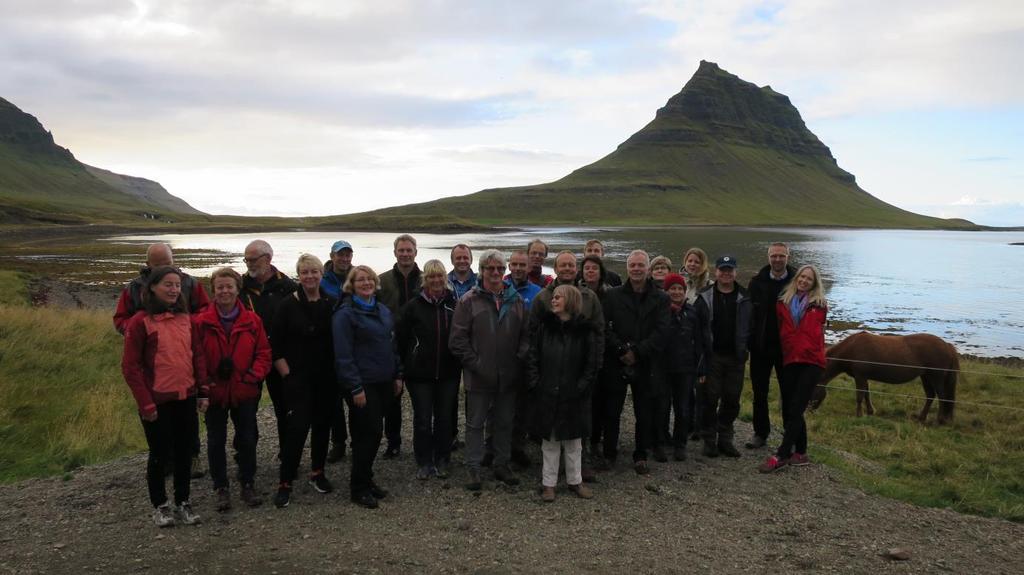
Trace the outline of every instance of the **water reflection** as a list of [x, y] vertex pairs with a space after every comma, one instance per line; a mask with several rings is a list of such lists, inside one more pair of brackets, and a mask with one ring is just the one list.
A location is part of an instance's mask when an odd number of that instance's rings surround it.
[[[465, 242], [477, 252], [483, 248], [524, 249], [530, 238], [541, 237], [551, 245], [551, 262], [558, 251], [568, 249], [581, 254], [585, 240], [596, 237], [604, 242], [609, 267], [623, 274], [625, 258], [632, 249], [645, 249], [653, 255], [667, 255], [678, 269], [682, 254], [693, 245], [703, 248], [712, 259], [728, 253], [739, 260], [738, 280], [745, 284], [766, 262], [766, 250], [773, 240], [790, 244], [793, 265], [811, 263], [821, 270], [834, 321], [863, 325], [865, 329], [898, 333], [929, 332], [954, 342], [961, 351], [990, 356], [1024, 356], [1024, 257], [1024, 247], [1008, 244], [1024, 241], [1024, 233], [918, 231], [689, 227], [685, 228], [540, 228], [489, 233], [415, 234], [419, 245], [418, 262], [436, 258], [448, 265], [451, 245]], [[342, 238], [354, 244], [354, 261], [382, 272], [393, 265], [392, 243], [396, 234], [364, 232], [278, 232], [259, 235], [275, 248], [274, 264], [290, 274], [299, 253], [310, 252], [326, 260], [331, 243]], [[126, 236], [109, 239], [113, 242], [167, 241], [177, 250], [219, 250], [225, 257], [205, 259], [185, 271], [202, 276], [224, 264], [243, 272], [242, 251], [254, 234], [183, 234], [158, 236]]]

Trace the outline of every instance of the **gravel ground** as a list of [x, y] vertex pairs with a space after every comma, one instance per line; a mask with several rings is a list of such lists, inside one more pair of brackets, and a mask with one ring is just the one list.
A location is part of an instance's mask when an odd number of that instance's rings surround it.
[[[739, 573], [773, 571], [864, 573], [1019, 573], [1024, 560], [1024, 525], [913, 506], [870, 495], [841, 484], [835, 472], [819, 464], [760, 476], [754, 468], [768, 450], [746, 451], [741, 459], [702, 459], [698, 444], [691, 444], [689, 462], [652, 463], [652, 475], [642, 479], [621, 461], [617, 469], [600, 475], [593, 500], [579, 500], [561, 486], [554, 504], [543, 504], [538, 496], [539, 467], [519, 471], [524, 483], [514, 489], [488, 481], [479, 496], [463, 489], [466, 474], [457, 451], [451, 480], [416, 481], [411, 453], [404, 449], [398, 460], [377, 462], [378, 483], [392, 491], [377, 510], [359, 509], [347, 499], [348, 460], [328, 466], [337, 490], [321, 496], [305, 483], [297, 483], [290, 507], [278, 510], [269, 502], [276, 485], [275, 442], [272, 410], [262, 410], [258, 484], [268, 502], [259, 508], [247, 509], [238, 501], [231, 512], [217, 514], [208, 477], [194, 481], [192, 501], [204, 524], [158, 529], [151, 522], [144, 478], [144, 454], [78, 470], [71, 478], [36, 479], [0, 487], [0, 572], [20, 573], [144, 572], [201, 573], [469, 572], [478, 573], [552, 572], [627, 572]], [[889, 557], [895, 548], [907, 559]], [[739, 438], [750, 431], [740, 423]], [[404, 437], [411, 438], [408, 416]]]

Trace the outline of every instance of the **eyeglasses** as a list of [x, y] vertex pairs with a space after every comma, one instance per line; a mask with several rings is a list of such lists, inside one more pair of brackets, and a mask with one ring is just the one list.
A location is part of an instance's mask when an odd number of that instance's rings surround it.
[[503, 272], [507, 269], [506, 268], [505, 266], [484, 266], [483, 265], [482, 270], [486, 272]]
[[257, 262], [262, 258], [267, 256], [269, 254], [260, 254], [260, 255], [252, 258], [248, 257], [243, 257], [243, 262], [247, 264], [253, 264]]

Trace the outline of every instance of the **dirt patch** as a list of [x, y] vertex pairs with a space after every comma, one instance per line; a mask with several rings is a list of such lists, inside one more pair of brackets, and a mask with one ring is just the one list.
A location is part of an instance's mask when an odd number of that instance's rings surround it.
[[65, 281], [48, 277], [38, 277], [31, 280], [28, 284], [29, 295], [33, 306], [40, 306], [66, 308], [109, 309], [112, 315], [122, 288], [114, 285], [93, 285], [76, 282]]
[[[159, 529], [151, 524], [144, 478], [145, 456], [137, 455], [79, 470], [66, 478], [32, 480], [0, 487], [0, 571], [23, 573], [142, 572], [219, 573], [453, 572], [464, 573], [573, 572], [665, 572], [710, 573], [785, 572], [1012, 573], [1024, 562], [1024, 526], [1000, 520], [960, 515], [952, 511], [920, 508], [871, 495], [843, 485], [834, 471], [819, 464], [760, 476], [754, 469], [767, 450], [745, 451], [741, 459], [700, 457], [699, 443], [690, 445], [688, 462], [653, 463], [650, 477], [638, 477], [627, 463], [599, 476], [593, 501], [578, 500], [561, 486], [554, 504], [543, 504], [538, 497], [539, 467], [518, 471], [525, 482], [515, 489], [488, 482], [479, 496], [466, 491], [460, 451], [450, 480], [417, 481], [410, 451], [410, 417], [405, 419], [406, 448], [396, 461], [377, 461], [377, 481], [392, 492], [375, 512], [354, 506], [347, 499], [348, 461], [327, 467], [336, 490], [324, 496], [298, 481], [290, 507], [276, 510], [269, 502], [276, 484], [276, 442], [272, 411], [260, 413], [259, 469], [257, 483], [268, 503], [251, 510], [237, 502], [234, 511], [217, 514], [208, 478], [193, 481], [193, 506], [204, 518], [202, 526]], [[739, 438], [750, 431], [741, 424]]]

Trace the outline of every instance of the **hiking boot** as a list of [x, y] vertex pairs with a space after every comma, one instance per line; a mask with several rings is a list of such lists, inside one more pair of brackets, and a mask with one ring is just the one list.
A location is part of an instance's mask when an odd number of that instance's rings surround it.
[[654, 460], [660, 463], [668, 462], [667, 456], [664, 450], [661, 446], [655, 446], [652, 451], [652, 456]]
[[728, 457], [737, 458], [741, 456], [740, 452], [736, 448], [731, 440], [719, 439], [717, 447], [719, 452], [723, 455]]
[[508, 486], [515, 486], [519, 484], [520, 480], [516, 477], [508, 466], [503, 466], [494, 468], [494, 474], [495, 480], [499, 481]]
[[370, 485], [368, 491], [374, 498], [378, 499], [382, 499], [386, 498], [388, 494], [388, 490], [383, 488], [378, 485], [375, 481], [371, 480]]
[[526, 452], [522, 450], [512, 450], [510, 456], [511, 462], [521, 467], [526, 468], [531, 466], [532, 462]]
[[383, 455], [383, 459], [388, 460], [397, 459], [400, 455], [401, 451], [400, 446], [394, 445], [389, 444]]
[[787, 460], [780, 460], [777, 456], [773, 455], [768, 457], [765, 461], [758, 466], [758, 471], [761, 473], [770, 473], [778, 470], [787, 465]]
[[166, 502], [165, 503], [155, 508], [152, 516], [154, 523], [161, 528], [174, 526], [175, 522], [175, 518], [170, 504]]
[[482, 482], [480, 470], [471, 468], [469, 471], [469, 479], [466, 485], [466, 488], [471, 491], [477, 492], [481, 491], [482, 487]]
[[219, 512], [225, 512], [231, 509], [232, 505], [231, 502], [230, 493], [227, 487], [221, 487], [216, 490], [216, 510]]
[[346, 457], [346, 449], [344, 444], [339, 444], [335, 443], [331, 448], [328, 454], [326, 459], [327, 463], [336, 463], [345, 459]]
[[766, 446], [766, 439], [758, 435], [754, 434], [748, 440], [745, 444], [745, 448], [750, 449], [757, 449]]
[[369, 509], [375, 509], [379, 507], [379, 504], [376, 498], [369, 492], [363, 492], [358, 494], [354, 494], [350, 497], [352, 502], [362, 507]]
[[253, 484], [246, 484], [242, 486], [241, 495], [240, 495], [243, 502], [249, 507], [256, 507], [262, 504], [262, 500], [257, 493]]
[[448, 462], [441, 462], [436, 465], [435, 470], [436, 476], [440, 479], [448, 479], [450, 475], [449, 466]]
[[202, 466], [200, 458], [198, 455], [192, 457], [191, 465], [190, 470], [190, 478], [195, 479], [202, 478], [206, 473]]
[[546, 503], [551, 503], [555, 501], [555, 488], [553, 487], [544, 486], [542, 489], [541, 496], [542, 501]]
[[416, 475], [416, 479], [421, 480], [428, 480], [434, 473], [434, 469], [430, 466], [425, 465], [418, 468]]
[[318, 492], [322, 494], [327, 494], [333, 492], [333, 486], [330, 482], [322, 471], [317, 473], [312, 474], [309, 481], [310, 485]]
[[685, 446], [678, 446], [674, 448], [673, 455], [673, 460], [681, 462], [687, 460], [687, 450]]
[[282, 482], [279, 486], [276, 494], [274, 498], [274, 505], [278, 508], [284, 508], [288, 506], [290, 502], [290, 498], [292, 490], [290, 483], [286, 482]]
[[593, 496], [593, 491], [586, 485], [582, 483], [575, 485], [568, 485], [569, 490], [576, 494], [577, 497], [584, 499], [591, 499]]
[[709, 440], [704, 440], [702, 448], [702, 456], [712, 458], [718, 457], [719, 453], [718, 447], [713, 441]]
[[650, 468], [646, 460], [639, 460], [634, 463], [634, 468], [635, 472], [639, 475], [650, 475]]
[[810, 465], [809, 457], [805, 454], [798, 453], [794, 453], [791, 457], [786, 460], [786, 464], [796, 467], [801, 466], [805, 466]]
[[199, 515], [194, 512], [191, 507], [190, 502], [184, 501], [176, 506], [174, 512], [175, 520], [186, 525], [195, 525], [201, 523], [201, 519]]

